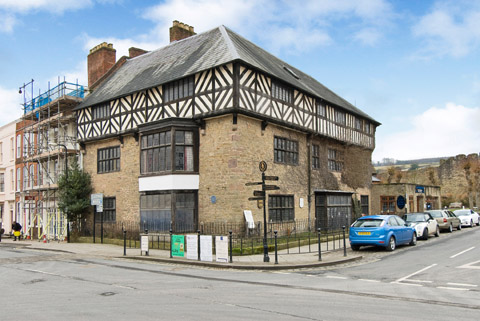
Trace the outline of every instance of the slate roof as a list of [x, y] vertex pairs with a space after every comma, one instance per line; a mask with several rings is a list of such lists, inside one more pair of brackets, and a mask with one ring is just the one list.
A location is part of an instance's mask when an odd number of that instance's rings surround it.
[[[206, 32], [201, 33], [179, 41], [174, 42], [164, 47], [127, 60], [122, 66], [94, 90], [75, 110], [81, 109], [131, 94], [135, 92], [147, 89], [209, 69], [235, 61], [241, 61], [300, 90], [339, 106], [352, 113], [366, 118], [378, 125], [377, 121], [333, 92], [313, 78], [269, 53], [226, 27], [221, 26]], [[292, 75], [292, 71], [296, 76]]]

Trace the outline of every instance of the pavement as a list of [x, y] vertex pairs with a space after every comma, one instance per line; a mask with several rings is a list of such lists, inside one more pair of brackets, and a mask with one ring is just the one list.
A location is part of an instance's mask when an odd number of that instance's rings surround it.
[[2, 237], [0, 246], [19, 247], [35, 250], [50, 251], [59, 253], [72, 254], [76, 254], [80, 256], [90, 256], [104, 258], [111, 258], [131, 260], [141, 260], [143, 261], [174, 264], [181, 264], [214, 268], [227, 269], [256, 270], [274, 270], [308, 268], [329, 266], [347, 263], [354, 261], [361, 260], [362, 256], [356, 252], [352, 252], [347, 241], [347, 249], [340, 248], [337, 240], [334, 246], [331, 240], [327, 248], [327, 243], [322, 243], [321, 261], [319, 260], [318, 249], [317, 245], [305, 246], [298, 248], [291, 248], [287, 254], [287, 250], [282, 250], [277, 253], [278, 263], [275, 263], [275, 254], [273, 251], [269, 253], [269, 262], [264, 262], [264, 254], [254, 255], [232, 256], [232, 263], [216, 262], [215, 253], [213, 256], [213, 261], [200, 261], [177, 257], [171, 258], [169, 250], [164, 250], [150, 249], [147, 255], [139, 249], [127, 248], [125, 256], [123, 246], [109, 244], [93, 243], [71, 243], [55, 241], [50, 241], [46, 243], [38, 240], [29, 240], [13, 241], [13, 239]]

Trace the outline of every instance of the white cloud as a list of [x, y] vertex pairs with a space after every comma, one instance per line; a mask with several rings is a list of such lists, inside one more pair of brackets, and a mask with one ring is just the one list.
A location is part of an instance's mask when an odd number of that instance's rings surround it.
[[390, 134], [381, 135], [381, 129], [376, 134], [377, 146], [374, 152], [374, 160], [378, 161], [385, 157], [403, 160], [432, 157], [453, 156], [459, 154], [463, 154], [476, 153], [480, 152], [478, 141], [480, 141], [480, 132], [477, 127], [480, 122], [480, 107], [470, 108], [452, 103], [447, 103], [444, 108], [431, 107], [421, 114], [414, 116], [410, 123], [398, 124], [398, 126], [411, 127], [410, 129]]
[[10, 33], [12, 32], [14, 27], [17, 23], [17, 21], [14, 15], [9, 13], [4, 13], [0, 12], [0, 32], [6, 33]]
[[0, 0], [0, 9], [11, 12], [18, 13], [26, 13], [32, 11], [43, 11], [55, 13], [62, 13], [68, 10], [74, 10], [81, 9], [86, 7], [90, 7], [94, 2], [90, 0], [77, 1], [79, 0], [14, 0]]
[[464, 2], [457, 2], [453, 3], [447, 2], [442, 2], [437, 4], [433, 10], [421, 18], [412, 28], [413, 34], [424, 41], [423, 47], [415, 56], [426, 58], [449, 55], [455, 57], [463, 57], [478, 48], [480, 41], [480, 6], [476, 5], [464, 5]]
[[350, 25], [352, 30], [361, 30], [353, 32], [353, 39], [363, 44], [372, 45], [378, 42], [383, 33], [382, 29], [392, 17], [391, 7], [386, 0], [353, 0], [343, 1], [329, 0], [323, 1], [309, 0], [303, 1], [300, 7], [297, 2], [284, 1], [250, 0], [235, 1], [227, 0], [166, 0], [166, 1], [146, 9], [143, 14], [143, 18], [150, 20], [154, 23], [154, 27], [145, 33], [133, 37], [122, 39], [117, 38], [103, 39], [86, 36], [85, 45], [88, 49], [104, 41], [112, 42], [117, 50], [118, 56], [125, 55], [129, 47], [134, 46], [147, 50], [151, 50], [167, 44], [169, 40], [168, 32], [173, 20], [178, 20], [193, 26], [196, 32], [203, 32], [223, 24], [239, 33], [254, 42], [263, 42], [266, 49], [276, 54], [285, 51], [298, 54], [320, 46], [327, 46], [335, 42], [331, 35], [335, 32], [334, 23], [340, 21], [344, 24]]
[[0, 86], [0, 116], [1, 114], [0, 121], [0, 126], [7, 124], [21, 117], [23, 112], [21, 104], [23, 100], [21, 100], [23, 96], [18, 93], [18, 89], [10, 89], [4, 88]]

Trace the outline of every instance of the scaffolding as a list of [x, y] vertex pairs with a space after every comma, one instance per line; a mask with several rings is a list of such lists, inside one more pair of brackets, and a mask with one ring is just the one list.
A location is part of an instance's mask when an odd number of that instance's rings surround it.
[[[21, 180], [21, 184], [17, 182], [17, 221], [21, 222], [25, 237], [33, 239], [64, 240], [67, 234], [66, 216], [58, 210], [58, 177], [66, 172], [68, 160], [79, 156], [79, 147], [76, 136], [76, 118], [73, 109], [84, 99], [85, 87], [81, 85], [58, 80], [58, 85], [52, 88], [48, 84], [48, 90], [33, 98], [33, 80], [20, 88], [21, 94], [23, 89], [24, 99], [22, 120], [17, 127], [17, 137], [23, 137], [21, 144], [22, 148], [20, 161], [17, 156], [17, 181]], [[29, 98], [28, 92], [31, 86], [31, 93]]]

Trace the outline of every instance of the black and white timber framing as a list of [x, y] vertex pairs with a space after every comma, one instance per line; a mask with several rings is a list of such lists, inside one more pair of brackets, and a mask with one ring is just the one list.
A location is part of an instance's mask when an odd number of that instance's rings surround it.
[[[130, 60], [108, 79], [77, 108], [78, 137], [81, 142], [85, 142], [137, 132], [140, 125], [170, 118], [199, 120], [228, 113], [249, 115], [270, 122], [374, 150], [375, 144], [375, 129], [379, 123], [323, 86], [312, 78], [268, 53], [226, 28], [222, 26], [211, 31], [173, 43], [166, 47]], [[194, 76], [194, 88], [193, 95], [180, 99], [165, 102], [163, 96], [163, 84], [189, 76]], [[289, 101], [274, 98], [272, 94], [272, 82], [279, 82], [293, 92], [293, 98]], [[93, 108], [103, 107], [110, 110], [104, 118], [93, 119]], [[176, 52], [186, 56], [182, 58], [182, 70], [177, 65], [178, 61], [171, 62], [170, 69], [166, 62]], [[206, 48], [215, 43], [215, 37], [220, 38], [223, 44], [217, 44], [218, 49]], [[137, 76], [126, 74], [135, 69], [135, 63], [138, 68]], [[339, 112], [343, 116], [341, 120], [337, 119]], [[155, 69], [155, 62], [160, 66]], [[125, 75], [122, 79], [122, 68]], [[155, 86], [148, 86], [156, 82]]]

